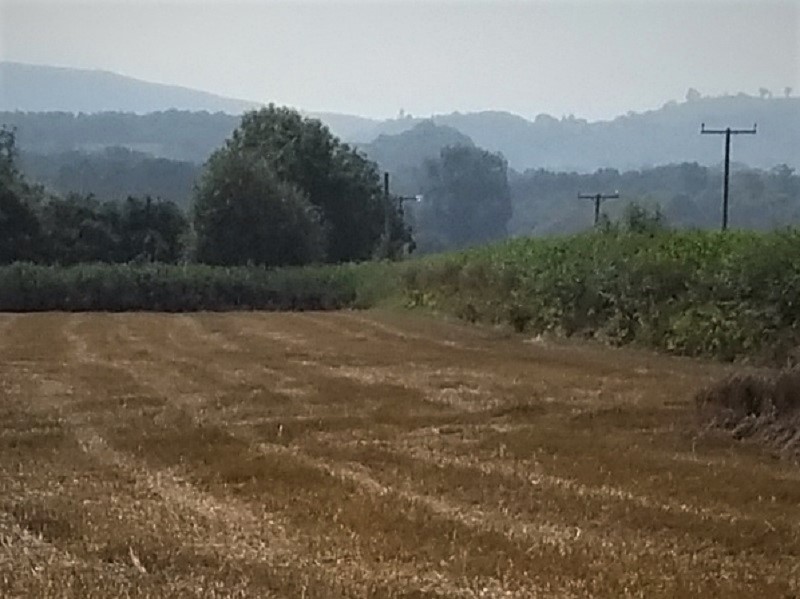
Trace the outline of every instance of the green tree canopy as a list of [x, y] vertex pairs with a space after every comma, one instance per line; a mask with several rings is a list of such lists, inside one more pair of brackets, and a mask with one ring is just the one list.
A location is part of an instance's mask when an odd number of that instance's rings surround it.
[[153, 200], [149, 196], [145, 198], [128, 197], [126, 201], [120, 204], [118, 210], [119, 252], [119, 260], [125, 262], [137, 260], [177, 263], [183, 256], [184, 238], [189, 226], [186, 217], [174, 202]]
[[271, 266], [303, 264], [320, 260], [324, 256], [325, 230], [318, 211], [295, 185], [278, 179], [270, 160], [254, 150], [232, 151], [225, 147], [212, 156], [198, 187], [194, 207], [194, 222], [197, 239], [196, 256], [199, 261], [212, 264], [229, 265], [252, 263]]
[[[373, 256], [387, 227], [385, 218], [388, 205], [383, 196], [376, 166], [355, 150], [342, 143], [318, 120], [305, 118], [292, 109], [271, 106], [247, 113], [224, 147], [216, 152], [209, 161], [209, 172], [200, 185], [198, 200], [198, 242], [204, 250], [198, 254], [201, 259], [209, 257], [210, 239], [200, 239], [210, 231], [208, 217], [217, 210], [231, 212], [229, 204], [242, 201], [241, 190], [231, 176], [254, 177], [259, 181], [270, 181], [263, 199], [265, 204], [257, 222], [255, 212], [237, 224], [242, 229], [228, 233], [234, 237], [254, 239], [266, 232], [288, 234], [293, 218], [308, 234], [314, 229], [304, 199], [317, 209], [326, 233], [323, 256], [329, 262], [367, 259]], [[258, 192], [253, 180], [247, 179], [249, 211], [255, 208]], [[267, 206], [276, 204], [277, 196], [287, 198], [283, 212], [272, 212]], [[272, 258], [258, 252], [258, 262], [283, 263], [287, 256]], [[301, 260], [308, 252], [301, 251], [291, 260]], [[256, 175], [246, 175], [249, 168], [257, 169]], [[390, 220], [399, 218], [393, 211]], [[244, 251], [237, 259], [247, 257]], [[260, 252], [267, 251], [262, 244]]]
[[118, 234], [117, 229], [118, 215], [112, 204], [104, 204], [92, 196], [82, 196], [75, 193], [63, 198], [51, 198], [41, 209], [41, 224], [45, 241], [45, 260], [50, 263], [71, 264], [86, 262], [115, 262], [118, 245]]
[[472, 146], [453, 146], [442, 149], [439, 159], [426, 161], [426, 179], [423, 204], [417, 212], [421, 248], [429, 250], [464, 247], [503, 238], [507, 235], [506, 227], [511, 215], [511, 204], [506, 162], [502, 156]]
[[14, 130], [0, 126], [0, 265], [20, 260], [33, 260], [39, 257], [41, 240], [40, 229], [36, 211], [40, 199], [41, 191], [27, 183], [16, 167], [17, 154]]

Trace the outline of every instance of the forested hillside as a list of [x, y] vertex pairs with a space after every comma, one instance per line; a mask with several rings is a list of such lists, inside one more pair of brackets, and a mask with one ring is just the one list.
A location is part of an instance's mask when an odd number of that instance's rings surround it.
[[[520, 171], [535, 167], [561, 171], [591, 172], [599, 168], [635, 169], [672, 163], [695, 162], [704, 165], [717, 165], [722, 159], [722, 140], [717, 137], [699, 135], [701, 122], [713, 127], [748, 127], [758, 123], [758, 135], [735, 140], [733, 151], [734, 160], [757, 168], [770, 168], [783, 162], [794, 168], [800, 167], [797, 141], [800, 137], [800, 97], [756, 97], [740, 94], [735, 96], [697, 98], [681, 103], [670, 102], [658, 110], [621, 116], [611, 121], [590, 122], [570, 116], [559, 118], [541, 114], [532, 121], [506, 112], [457, 113], [421, 118], [407, 117], [383, 121], [326, 113], [317, 115], [343, 141], [369, 145], [381, 135], [394, 135], [405, 132], [425, 121], [452, 128], [487, 150], [503, 153], [511, 168]], [[235, 128], [239, 117], [222, 113], [193, 112], [166, 110], [144, 115], [113, 113], [88, 114], [0, 112], [0, 123], [17, 127], [19, 147], [24, 151], [47, 153], [82, 149], [91, 150], [111, 146], [122, 146], [170, 159], [203, 162]]]
[[[688, 161], [712, 166], [722, 161], [722, 143], [718, 137], [700, 136], [701, 122], [713, 127], [750, 127], [757, 122], [759, 132], [755, 136], [737, 140], [732, 153], [736, 160], [754, 167], [767, 168], [783, 163], [800, 168], [800, 154], [797, 141], [800, 137], [800, 97], [761, 98], [740, 94], [735, 96], [700, 98], [681, 103], [669, 102], [659, 109], [643, 113], [630, 113], [610, 121], [590, 122], [570, 115], [559, 119], [543, 114], [532, 121], [504, 112], [439, 115], [432, 117], [435, 124], [453, 127], [471, 138], [476, 144], [489, 150], [502, 152], [513, 169], [541, 168], [587, 172], [602, 168], [632, 169]], [[414, 125], [414, 118], [380, 124], [372, 133], [388, 132], [397, 133]]]
[[[800, 151], [800, 100], [787, 89], [782, 97], [773, 97], [763, 89], [760, 97], [747, 96], [704, 97], [693, 90], [682, 103], [671, 102], [652, 112], [625, 115], [611, 121], [591, 123], [571, 116], [558, 119], [542, 114], [532, 121], [504, 112], [456, 113], [424, 119], [407, 116], [381, 122], [360, 117], [327, 113], [318, 115], [343, 147], [354, 148], [381, 172], [390, 172], [392, 193], [415, 232], [417, 250], [427, 252], [471, 245], [500, 237], [570, 233], [592, 227], [593, 212], [589, 201], [576, 199], [579, 193], [620, 192], [620, 199], [605, 203], [602, 211], [614, 220], [633, 202], [651, 209], [658, 207], [669, 227], [717, 228], [720, 220], [722, 137], [699, 134], [701, 122], [713, 127], [758, 125], [758, 134], [736, 138], [732, 148], [731, 225], [736, 228], [767, 229], [800, 223]], [[19, 156], [17, 167], [29, 180], [58, 195], [94, 196], [98, 202], [119, 201], [131, 196], [171, 201], [186, 210], [209, 158], [230, 139], [242, 117], [221, 112], [192, 112], [175, 109], [149, 113], [0, 112], [0, 124], [13, 129]], [[418, 195], [424, 196], [422, 202], [401, 201]], [[335, 210], [328, 209], [327, 219], [337, 218]]]
[[427, 160], [437, 159], [443, 149], [449, 146], [475, 146], [470, 138], [452, 127], [435, 125], [431, 119], [419, 123], [410, 129], [396, 135], [382, 134], [369, 144], [357, 144], [358, 149], [365, 153], [370, 159], [376, 162], [383, 171], [390, 173], [392, 181], [392, 192], [405, 195], [415, 195], [421, 193], [425, 185], [424, 164]]
[[25, 153], [20, 156], [19, 167], [31, 180], [38, 182], [54, 193], [61, 195], [77, 194], [84, 195], [91, 194], [106, 200], [123, 200], [130, 196], [150, 196], [173, 202], [183, 208], [187, 209], [194, 186], [203, 168], [195, 162], [170, 160], [120, 147], [110, 147], [96, 153], [76, 150], [45, 155]]
[[[532, 169], [521, 173], [508, 168], [511, 214], [506, 223], [507, 235], [518, 236], [576, 232], [592, 227], [593, 212], [591, 202], [577, 199], [578, 194], [619, 191], [621, 198], [603, 203], [603, 212], [616, 219], [631, 201], [652, 208], [659, 206], [669, 226], [684, 228], [717, 228], [720, 222], [722, 175], [721, 168], [686, 162], [638, 170], [600, 169], [592, 173], [560, 172], [543, 169]], [[100, 151], [74, 150], [49, 154], [21, 153], [18, 167], [31, 180], [62, 196], [74, 193], [84, 196], [92, 194], [101, 200], [124, 200], [129, 196], [158, 198], [170, 201], [185, 209], [189, 208], [193, 188], [204, 169], [199, 163], [155, 158], [148, 154], [117, 147], [110, 147]], [[448, 147], [476, 147], [470, 138], [453, 129], [425, 121], [397, 136], [383, 135], [370, 144], [359, 145], [359, 149], [378, 163], [379, 170], [391, 173], [391, 193], [406, 197], [424, 195], [422, 203], [404, 202], [406, 217], [415, 230], [418, 250], [427, 251], [452, 247], [441, 230], [449, 222], [446, 214], [458, 214], [460, 219], [467, 219], [471, 213], [467, 207], [472, 200], [464, 196], [452, 200], [454, 207], [444, 209], [440, 203], [445, 200], [429, 167], [440, 159], [441, 151]], [[788, 165], [778, 165], [770, 169], [753, 169], [735, 163], [731, 177], [730, 210], [731, 225], [736, 228], [767, 229], [800, 223], [800, 176]], [[482, 233], [475, 232], [475, 240], [483, 239]], [[432, 225], [438, 217], [440, 225]]]
[[[577, 232], [591, 227], [593, 219], [593, 202], [577, 197], [579, 193], [604, 193], [619, 191], [620, 199], [604, 201], [602, 210], [612, 218], [617, 218], [632, 201], [653, 209], [659, 207], [670, 227], [713, 229], [720, 226], [721, 210], [722, 170], [693, 163], [683, 163], [646, 169], [620, 172], [614, 169], [602, 169], [590, 174], [556, 172], [538, 169], [513, 174], [510, 181], [513, 213], [509, 228], [511, 234], [517, 236]], [[735, 167], [731, 175], [730, 192], [730, 225], [734, 228], [762, 230], [800, 224], [800, 175], [784, 164], [765, 170]]]
[[112, 147], [122, 147], [150, 154], [155, 157], [202, 163], [229, 137], [240, 120], [240, 116], [216, 113], [169, 110], [141, 115], [118, 112], [106, 112], [94, 114], [59, 112], [0, 112], [0, 124], [16, 129], [17, 145], [22, 152], [41, 154], [63, 153], [76, 150], [93, 152]]
[[[718, 166], [704, 166], [693, 161], [673, 164], [635, 170], [599, 169], [591, 173], [562, 172], [546, 169], [530, 169], [523, 172], [508, 170], [512, 211], [507, 223], [507, 233], [512, 236], [541, 235], [576, 232], [590, 228], [593, 223], [593, 202], [578, 199], [578, 194], [619, 192], [621, 198], [605, 202], [601, 210], [613, 220], [620, 217], [627, 206], [633, 202], [650, 209], [659, 208], [670, 227], [712, 229], [720, 226], [721, 210], [722, 169]], [[451, 214], [451, 218], [442, 215], [441, 222], [470, 218], [471, 193], [463, 190], [458, 198], [445, 202], [453, 208], [435, 207], [434, 203], [444, 201], [437, 178], [431, 175], [431, 163], [438, 160], [443, 149], [449, 146], [476, 147], [472, 140], [452, 128], [424, 121], [407, 131], [396, 135], [382, 135], [372, 143], [361, 146], [392, 178], [392, 191], [407, 196], [424, 195], [423, 203], [408, 205], [406, 211], [412, 219], [422, 251], [455, 247], [439, 234], [431, 236], [431, 224], [438, 214]], [[800, 175], [784, 163], [768, 169], [757, 169], [734, 163], [731, 177], [730, 196], [730, 223], [734, 228], [767, 229], [800, 223]], [[486, 230], [494, 226], [484, 219]]]

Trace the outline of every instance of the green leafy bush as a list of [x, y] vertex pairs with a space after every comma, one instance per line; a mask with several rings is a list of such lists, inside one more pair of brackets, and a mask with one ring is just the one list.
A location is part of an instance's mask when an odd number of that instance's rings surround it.
[[784, 361], [798, 343], [800, 324], [800, 232], [791, 230], [766, 234], [753, 232], [674, 232], [647, 226], [642, 233], [610, 231], [543, 239], [521, 239], [449, 255], [426, 258], [401, 265], [403, 286], [410, 305], [429, 305], [471, 321], [508, 324], [520, 331], [594, 337], [613, 344], [634, 343], [684, 355], [703, 355], [728, 360], [749, 356], [768, 361]]
[[357, 302], [356, 276], [352, 267], [346, 266], [325, 268], [315, 267], [270, 270], [254, 267], [225, 268], [196, 265], [132, 264], [128, 265], [90, 264], [62, 267], [18, 263], [0, 268], [0, 311], [21, 311], [63, 310], [68, 311], [111, 311], [152, 310], [173, 312], [182, 311], [246, 309], [280, 310], [335, 309], [352, 306]]

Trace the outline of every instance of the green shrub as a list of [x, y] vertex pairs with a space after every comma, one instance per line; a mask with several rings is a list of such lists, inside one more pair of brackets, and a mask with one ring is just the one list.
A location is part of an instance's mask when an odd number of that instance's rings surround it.
[[350, 267], [311, 267], [269, 270], [255, 267], [222, 268], [200, 265], [128, 264], [124, 265], [86, 264], [67, 267], [44, 266], [18, 263], [0, 269], [0, 310], [13, 311], [63, 310], [70, 311], [121, 311], [134, 310], [181, 311], [247, 309], [281, 310], [334, 309], [353, 306], [357, 300], [356, 281]]
[[726, 360], [750, 357], [772, 362], [785, 360], [800, 340], [800, 233], [790, 230], [772, 233], [673, 231], [650, 227], [640, 233], [610, 231], [543, 239], [520, 239], [458, 253], [421, 259], [404, 264], [401, 282], [410, 306], [430, 305], [470, 321], [508, 324], [519, 331], [596, 337], [613, 344], [635, 343], [685, 355], [704, 355]]

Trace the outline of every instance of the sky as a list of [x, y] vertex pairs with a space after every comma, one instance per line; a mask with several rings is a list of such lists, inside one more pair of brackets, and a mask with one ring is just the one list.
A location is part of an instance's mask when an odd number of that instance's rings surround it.
[[541, 113], [601, 120], [631, 111], [654, 109], [671, 100], [682, 100], [690, 86], [709, 96], [743, 91], [755, 95], [762, 86], [780, 96], [788, 85], [800, 94], [800, 0], [679, 0], [494, 0], [474, 1], [452, 0], [361, 1], [151, 0], [0, 0], [0, 60], [107, 70], [153, 82], [182, 85], [240, 99], [285, 104], [307, 111], [330, 111], [380, 118], [396, 117], [401, 109], [416, 116], [484, 110], [505, 110], [531, 118]]

